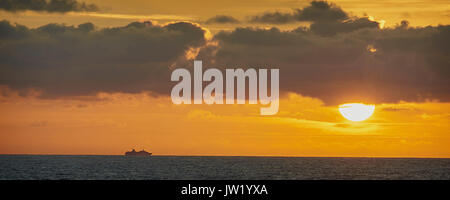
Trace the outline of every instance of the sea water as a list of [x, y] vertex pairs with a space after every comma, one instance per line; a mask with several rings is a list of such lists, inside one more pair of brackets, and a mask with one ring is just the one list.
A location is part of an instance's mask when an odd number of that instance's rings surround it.
[[113, 179], [152, 180], [173, 179], [177, 180], [208, 179], [243, 179], [247, 180], [262, 179], [293, 179], [297, 180], [314, 179], [436, 179], [450, 179], [450, 159], [400, 158], [326, 158], [304, 157], [232, 157], [178, 156], [127, 157], [123, 156], [68, 156], [46, 155], [0, 155], [0, 179], [37, 179], [42, 180], [81, 179], [106, 180]]

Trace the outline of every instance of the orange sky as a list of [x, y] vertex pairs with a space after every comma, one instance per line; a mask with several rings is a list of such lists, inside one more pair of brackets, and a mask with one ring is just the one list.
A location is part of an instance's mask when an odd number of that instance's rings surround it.
[[[351, 122], [340, 116], [337, 105], [327, 105], [320, 99], [296, 93], [285, 94], [281, 97], [279, 113], [273, 116], [259, 116], [260, 105], [173, 105], [169, 97], [152, 95], [147, 92], [134, 94], [101, 92], [94, 95], [53, 98], [48, 99], [39, 97], [36, 93], [22, 95], [6, 86], [0, 86], [0, 154], [121, 154], [132, 148], [149, 150], [158, 155], [218, 155], [241, 156], [304, 156], [397, 157], [441, 157], [450, 158], [450, 102], [442, 102], [430, 100], [422, 102], [403, 102], [384, 104], [376, 104], [375, 114], [364, 122]], [[194, 21], [212, 32], [220, 30], [229, 30], [242, 25], [203, 25], [204, 20], [217, 14], [231, 15], [243, 20], [247, 15], [276, 10], [286, 11], [307, 5], [309, 1], [274, 0], [230, 1], [197, 0], [193, 1], [177, 1], [173, 0], [155, 1], [136, 0], [132, 1], [114, 0], [109, 1], [95, 0], [85, 0], [99, 5], [101, 11], [94, 13], [78, 13], [52, 14], [29, 11], [18, 13], [0, 11], [1, 18], [28, 26], [35, 27], [50, 23], [78, 24], [89, 21], [100, 27], [111, 26], [121, 26], [133, 21], [151, 20], [160, 23], [176, 21]], [[361, 16], [366, 14], [379, 22], [383, 21], [388, 28], [397, 25], [404, 19], [409, 20], [412, 26], [450, 24], [450, 3], [444, 0], [419, 0], [387, 1], [337, 0], [333, 2], [355, 15]], [[283, 28], [292, 28], [298, 24], [279, 25]]]
[[[148, 20], [166, 22], [180, 20], [186, 20], [200, 22], [219, 14], [232, 15], [239, 19], [244, 19], [249, 15], [270, 11], [290, 11], [295, 8], [300, 8], [308, 5], [310, 0], [300, 0], [296, 1], [290, 0], [229, 0], [225, 1], [221, 0], [193, 0], [189, 1], [169, 0], [160, 1], [158, 0], [128, 0], [125, 4], [123, 0], [86, 0], [82, 2], [94, 3], [100, 7], [100, 11], [92, 14], [84, 13], [50, 14], [46, 14], [29, 11], [18, 14], [0, 11], [2, 18], [25, 25], [34, 27], [46, 24], [50, 22], [57, 23], [65, 23], [70, 25], [84, 23], [88, 21], [100, 26], [122, 26], [134, 21], [143, 20]], [[365, 15], [371, 16], [378, 20], [384, 20], [386, 26], [393, 26], [400, 23], [401, 20], [409, 20], [412, 26], [420, 26], [444, 24], [449, 24], [450, 20], [450, 5], [447, 0], [398, 0], [394, 1], [388, 0], [367, 1], [363, 0], [333, 0], [333, 2], [352, 14], [360, 16]], [[208, 25], [208, 28], [215, 30], [232, 28], [232, 27], [221, 25]], [[286, 25], [286, 28], [291, 28], [298, 25]]]
[[169, 97], [153, 97], [147, 94], [111, 94], [103, 93], [90, 100], [83, 98], [52, 100], [44, 100], [31, 97], [20, 97], [10, 94], [8, 98], [3, 98], [1, 104], [0, 127], [1, 133], [0, 154], [120, 154], [132, 147], [139, 149], [145, 148], [159, 155], [231, 155], [298, 156], [360, 156], [403, 157], [450, 157], [450, 134], [449, 130], [450, 104], [437, 102], [388, 104], [376, 105], [376, 111], [370, 119], [362, 122], [351, 122], [343, 118], [335, 106], [327, 107], [318, 99], [307, 97], [292, 93], [282, 98], [280, 104], [280, 113], [274, 116], [259, 116], [259, 105], [173, 105]]

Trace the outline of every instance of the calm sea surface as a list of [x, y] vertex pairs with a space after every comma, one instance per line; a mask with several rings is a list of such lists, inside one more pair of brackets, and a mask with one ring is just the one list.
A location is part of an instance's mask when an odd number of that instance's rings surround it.
[[0, 179], [93, 179], [97, 180], [114, 179], [445, 179], [450, 180], [450, 159], [421, 159], [399, 158], [324, 158], [260, 157], [206, 157], [172, 156], [134, 157], [116, 156], [72, 156], [16, 155], [0, 155]]

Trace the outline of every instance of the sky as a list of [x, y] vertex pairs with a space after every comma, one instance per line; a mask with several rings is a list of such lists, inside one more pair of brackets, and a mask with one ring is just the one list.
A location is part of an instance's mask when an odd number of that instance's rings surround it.
[[[14, 1], [6, 0], [0, 3], [0, 154], [122, 154], [131, 148], [148, 150], [157, 155], [272, 156], [369, 157], [450, 157], [450, 98], [449, 89], [450, 62], [450, 5], [448, 1], [414, 1], [410, 0], [384, 1], [338, 0], [334, 1], [270, 0], [223, 1], [213, 0], [176, 1], [112, 0]], [[280, 68], [280, 111], [274, 116], [259, 116], [260, 105], [174, 105], [170, 98], [170, 92], [175, 83], [170, 81], [171, 71], [181, 67], [193, 70], [193, 60], [203, 60], [203, 68]], [[375, 104], [375, 112], [369, 119], [359, 122], [349, 121], [340, 114], [338, 106], [347, 103]]]

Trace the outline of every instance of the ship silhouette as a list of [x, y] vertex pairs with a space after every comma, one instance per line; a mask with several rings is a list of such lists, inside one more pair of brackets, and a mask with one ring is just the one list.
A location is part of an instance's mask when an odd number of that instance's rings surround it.
[[150, 153], [144, 150], [139, 151], [135, 151], [135, 149], [132, 149], [132, 151], [129, 151], [125, 152], [125, 156], [150, 156], [153, 154], [151, 153]]

